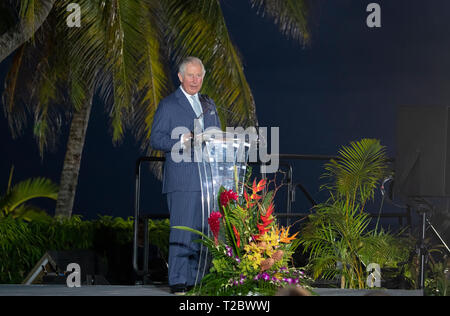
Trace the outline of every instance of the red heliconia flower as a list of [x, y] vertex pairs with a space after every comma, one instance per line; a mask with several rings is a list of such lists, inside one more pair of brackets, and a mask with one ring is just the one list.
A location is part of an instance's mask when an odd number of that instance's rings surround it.
[[274, 209], [274, 207], [273, 203], [271, 203], [263, 216], [263, 214], [261, 214], [261, 219], [266, 226], [271, 224], [270, 223], [273, 221], [273, 218], [271, 218], [271, 215]]
[[222, 218], [222, 214], [219, 212], [212, 212], [209, 217], [208, 219], [208, 223], [213, 234], [215, 240], [215, 244], [218, 245], [218, 237], [220, 229], [220, 218]]
[[257, 179], [254, 179], [252, 187], [252, 193], [250, 197], [251, 200], [259, 200], [263, 197], [257, 194], [257, 193], [263, 190], [266, 184], [266, 179], [261, 179], [258, 183], [257, 185], [256, 180]]
[[238, 231], [234, 225], [232, 226], [234, 234], [236, 239], [237, 247], [240, 248], [240, 235]]
[[259, 239], [262, 236], [268, 231], [271, 229], [266, 226], [267, 225], [261, 224], [257, 224], [257, 227], [259, 231], [259, 233], [256, 237], [255, 235], [255, 239]]
[[225, 206], [228, 205], [229, 201], [232, 200], [237, 201], [238, 197], [237, 193], [232, 190], [223, 190], [220, 196], [220, 202], [221, 206]]
[[261, 179], [256, 185], [256, 179], [254, 179], [252, 190], [253, 190], [253, 193], [255, 193], [259, 192], [263, 190], [267, 182], [267, 180], [265, 179]]
[[271, 216], [274, 209], [274, 207], [273, 203], [271, 203], [265, 213], [266, 214], [261, 214], [260, 217], [262, 221], [262, 224], [257, 224], [258, 230], [259, 230], [259, 234], [256, 236], [254, 237], [257, 239], [262, 236], [268, 231], [271, 229], [267, 227], [273, 222], [273, 217]]
[[244, 197], [246, 201], [247, 204], [247, 208], [251, 208], [255, 203], [252, 203], [251, 200], [250, 196], [249, 196], [245, 190], [244, 191]]

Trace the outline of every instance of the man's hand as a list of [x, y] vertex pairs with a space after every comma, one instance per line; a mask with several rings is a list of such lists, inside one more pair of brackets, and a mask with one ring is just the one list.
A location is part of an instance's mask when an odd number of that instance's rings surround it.
[[193, 136], [192, 132], [188, 132], [190, 133], [186, 133], [181, 136], [181, 142], [184, 147], [189, 146], [190, 146], [191, 140], [193, 137]]

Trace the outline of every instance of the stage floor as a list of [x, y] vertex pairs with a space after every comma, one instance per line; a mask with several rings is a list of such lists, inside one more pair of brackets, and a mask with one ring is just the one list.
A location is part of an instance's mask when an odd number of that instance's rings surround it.
[[0, 296], [172, 296], [168, 287], [158, 287], [151, 285], [128, 286], [110, 285], [104, 285], [82, 286], [78, 288], [70, 288], [64, 285], [0, 285]]
[[[87, 286], [82, 286], [78, 288], [72, 288], [62, 285], [0, 285], [0, 296], [173, 296], [167, 286], [142, 285], [136, 286], [101, 285]], [[368, 294], [383, 294], [389, 296], [423, 296], [423, 291], [419, 290], [354, 290], [344, 289], [318, 288], [314, 290], [319, 296], [364, 296]]]

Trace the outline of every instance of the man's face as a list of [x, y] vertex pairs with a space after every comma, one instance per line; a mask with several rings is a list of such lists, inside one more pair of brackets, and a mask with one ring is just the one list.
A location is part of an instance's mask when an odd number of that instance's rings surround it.
[[194, 95], [199, 92], [202, 86], [203, 78], [203, 71], [201, 65], [198, 63], [188, 63], [185, 67], [184, 75], [178, 72], [178, 76], [184, 91], [191, 95]]

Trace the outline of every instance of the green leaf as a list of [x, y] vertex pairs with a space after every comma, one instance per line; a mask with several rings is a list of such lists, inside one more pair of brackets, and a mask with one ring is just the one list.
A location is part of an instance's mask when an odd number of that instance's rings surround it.
[[258, 13], [263, 16], [267, 15], [274, 20], [274, 21], [279, 27], [281, 32], [287, 36], [303, 43], [308, 43], [310, 36], [307, 17], [309, 12], [308, 4], [307, 1], [299, 0], [285, 0], [281, 1], [277, 0], [251, 0], [252, 6], [257, 7]]
[[[15, 185], [10, 189], [9, 193], [4, 196], [0, 199], [0, 210], [6, 211], [6, 214], [11, 213], [22, 204], [32, 199], [39, 198], [49, 198], [55, 200], [57, 200], [58, 188], [51, 180], [43, 178], [36, 178], [22, 181]], [[22, 213], [27, 212], [23, 208], [21, 211]]]
[[207, 236], [203, 233], [197, 230], [193, 229], [189, 227], [183, 226], [171, 226], [171, 228], [182, 230], [197, 234], [201, 236], [202, 237], [207, 240], [211, 240], [212, 242], [212, 239]]

